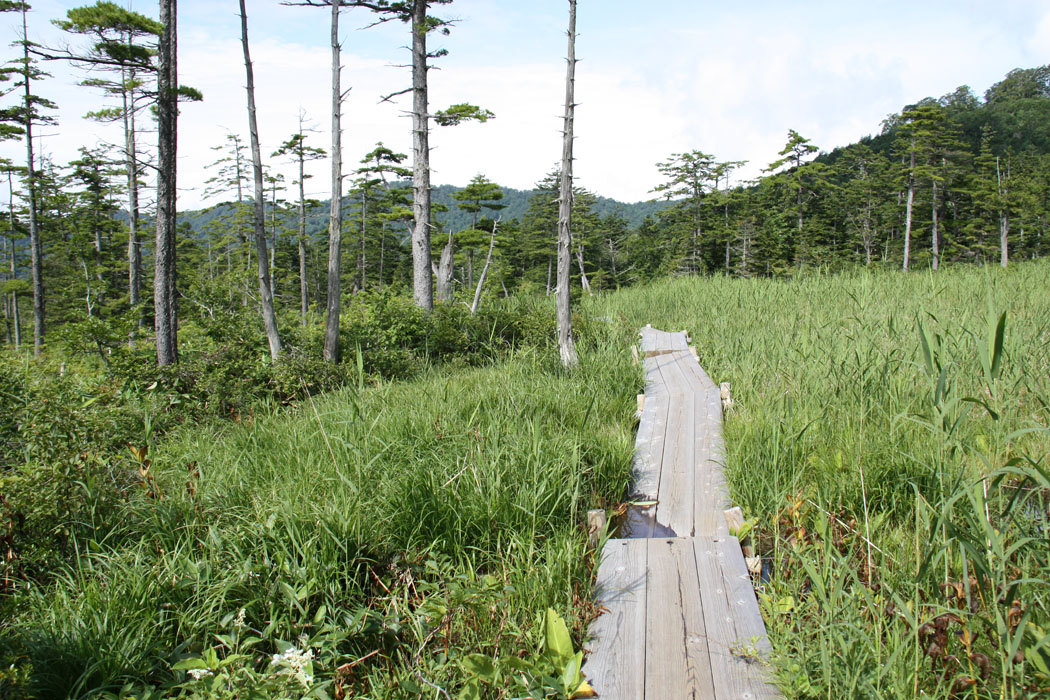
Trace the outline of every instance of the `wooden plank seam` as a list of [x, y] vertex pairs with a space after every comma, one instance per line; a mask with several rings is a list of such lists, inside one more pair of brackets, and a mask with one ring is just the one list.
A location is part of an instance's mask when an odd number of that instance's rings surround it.
[[770, 647], [740, 542], [728, 533], [744, 522], [739, 507], [731, 510], [723, 470], [722, 412], [729, 404], [726, 388], [717, 386], [699, 365], [696, 350], [686, 332], [670, 333], [647, 326], [640, 331], [641, 341], [632, 351], [642, 357], [647, 379], [645, 393], [638, 396], [639, 425], [635, 448], [633, 497], [649, 504], [638, 510], [629, 539], [609, 539], [603, 549], [597, 574], [596, 601], [601, 612], [590, 626], [589, 654], [582, 671], [603, 700], [662, 700], [666, 698], [770, 700], [781, 697], [771, 684], [764, 660]]

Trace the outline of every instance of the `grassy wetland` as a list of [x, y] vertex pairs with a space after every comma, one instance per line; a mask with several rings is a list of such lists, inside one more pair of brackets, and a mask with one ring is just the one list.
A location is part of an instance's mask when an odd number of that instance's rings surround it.
[[[628, 351], [640, 325], [690, 330], [703, 365], [716, 381], [731, 381], [734, 405], [726, 414], [727, 469], [734, 501], [743, 508], [766, 569], [757, 587], [772, 642], [775, 675], [788, 698], [1040, 697], [1050, 688], [1050, 541], [1047, 530], [1050, 430], [1050, 268], [1038, 261], [1001, 269], [951, 268], [934, 274], [873, 271], [767, 280], [677, 278], [582, 301], [578, 316], [582, 365], [572, 373], [560, 369], [554, 347], [532, 343], [488, 357], [433, 366], [397, 380], [379, 379], [365, 352], [347, 362], [353, 375], [336, 391], [302, 393], [287, 406], [262, 403], [231, 421], [203, 417], [155, 429], [178, 401], [125, 403], [136, 438], [103, 468], [90, 469], [71, 455], [70, 519], [44, 514], [65, 529], [66, 556], [19, 578], [8, 563], [0, 638], [0, 689], [9, 697], [503, 698], [564, 696], [545, 612], [550, 607], [566, 620], [578, 650], [589, 616], [594, 562], [582, 523], [587, 508], [616, 506], [627, 490], [634, 437], [634, 398], [643, 380]], [[79, 384], [53, 399], [86, 407], [75, 415], [98, 435], [119, 434], [119, 419], [103, 412], [104, 387]], [[41, 390], [29, 365], [6, 365], [7, 396]], [[54, 483], [16, 481], [6, 475], [6, 497]], [[117, 498], [103, 498], [106, 480], [118, 482]]]
[[727, 472], [733, 497], [754, 526], [751, 534], [767, 563], [759, 594], [773, 646], [775, 671], [787, 697], [958, 697], [991, 698], [1042, 697], [1050, 691], [1050, 595], [1050, 539], [1047, 532], [1050, 432], [1050, 321], [1046, 263], [1029, 263], [1009, 270], [967, 269], [908, 275], [862, 272], [837, 276], [802, 276], [789, 281], [722, 279], [665, 281], [603, 299], [596, 306], [628, 325], [690, 330], [702, 364], [716, 381], [730, 381], [735, 404], [726, 417]]

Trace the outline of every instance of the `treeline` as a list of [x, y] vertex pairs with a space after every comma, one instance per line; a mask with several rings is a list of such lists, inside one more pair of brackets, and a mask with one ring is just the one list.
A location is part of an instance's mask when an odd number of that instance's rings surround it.
[[[791, 275], [814, 266], [832, 270], [857, 265], [937, 268], [947, 262], [998, 263], [1046, 254], [1050, 179], [1050, 67], [1014, 70], [979, 98], [966, 86], [938, 99], [928, 98], [887, 118], [881, 134], [825, 154], [794, 130], [758, 180], [730, 186], [740, 161], [721, 161], [699, 150], [673, 154], [658, 166], [665, 180], [654, 185], [652, 202], [623, 206], [581, 188], [575, 190], [572, 230], [573, 287], [587, 294], [643, 282], [668, 274]], [[91, 55], [120, 74], [111, 81], [85, 80], [122, 106], [100, 109], [97, 118], [124, 120], [127, 139], [123, 147], [84, 146], [79, 157], [63, 165], [38, 154], [33, 167], [0, 162], [11, 192], [0, 227], [0, 289], [6, 345], [22, 345], [34, 315], [46, 316], [50, 334], [103, 358], [116, 347], [150, 340], [154, 313], [143, 292], [151, 286], [154, 246], [141, 231], [155, 227], [150, 203], [139, 196], [151, 157], [135, 139], [135, 115], [144, 121], [156, 96], [137, 75], [153, 64], [160, 24], [101, 1], [71, 13], [62, 28], [104, 39], [73, 62], [82, 65]], [[406, 295], [423, 274], [413, 254], [419, 194], [405, 156], [379, 144], [344, 172], [338, 256], [331, 256], [333, 221], [328, 204], [304, 196], [304, 163], [330, 155], [310, 142], [308, 130], [299, 128], [264, 163], [265, 227], [258, 226], [248, 142], [231, 132], [217, 149], [207, 194], [222, 204], [182, 216], [176, 240], [176, 306], [181, 319], [205, 323], [262, 305], [259, 280], [263, 267], [281, 328], [319, 324], [333, 290], [332, 261], [337, 261], [337, 298], [368, 291]], [[436, 299], [475, 310], [488, 299], [523, 293], [551, 294], [555, 288], [559, 174], [555, 169], [528, 191], [503, 188], [480, 175], [465, 187], [430, 187], [429, 254], [424, 279], [433, 276]], [[13, 79], [15, 104], [0, 113], [1, 137], [24, 138], [31, 124], [46, 124], [48, 101], [29, 92], [41, 74], [27, 39], [25, 54], [2, 75]], [[300, 176], [289, 182], [265, 165], [280, 162], [297, 167]]]
[[907, 269], [919, 267], [936, 269], [945, 262], [997, 263], [1006, 266], [1010, 259], [1041, 256], [1048, 253], [1047, 216], [1050, 205], [1050, 66], [1012, 71], [980, 98], [966, 85], [940, 98], [927, 98], [885, 119], [881, 134], [824, 154], [796, 131], [789, 131], [787, 143], [759, 180], [733, 188], [719, 186], [738, 163], [721, 163], [699, 150], [674, 155], [660, 167], [668, 180], [659, 188], [676, 198], [674, 207], [640, 227], [650, 245], [644, 274], [678, 271], [754, 276], [789, 275], [806, 267], [821, 266], [832, 270], [853, 265], [885, 264]]

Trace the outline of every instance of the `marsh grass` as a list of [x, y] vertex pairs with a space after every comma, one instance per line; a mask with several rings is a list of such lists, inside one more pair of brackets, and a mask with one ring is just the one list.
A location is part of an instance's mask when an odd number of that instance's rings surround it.
[[727, 469], [733, 499], [758, 521], [759, 541], [770, 577], [760, 588], [778, 679], [788, 697], [1037, 697], [1050, 692], [1047, 670], [1050, 541], [1047, 532], [1047, 453], [1050, 446], [1050, 265], [1038, 262], [1012, 266], [1009, 271], [960, 268], [917, 274], [859, 271], [832, 277], [815, 274], [790, 280], [672, 279], [598, 300], [592, 312], [617, 317], [626, 325], [689, 330], [702, 364], [716, 381], [730, 381], [735, 404], [726, 421]]
[[[269, 657], [291, 643], [315, 653], [310, 694], [317, 697], [443, 697], [436, 687], [454, 692], [467, 680], [471, 654], [498, 659], [532, 658], [538, 652], [543, 611], [549, 606], [565, 614], [581, 642], [592, 563], [582, 525], [587, 507], [615, 503], [627, 488], [633, 444], [632, 419], [638, 376], [624, 349], [630, 340], [600, 323], [582, 344], [591, 346], [589, 360], [574, 374], [562, 373], [554, 358], [530, 349], [492, 367], [430, 372], [420, 379], [352, 387], [230, 423], [181, 428], [148, 452], [157, 494], [132, 498], [114, 519], [93, 523], [78, 560], [47, 587], [25, 590], [1, 637], [9, 655], [30, 677], [7, 691], [54, 698], [130, 693], [210, 697], [216, 694], [174, 667], [217, 649], [218, 658], [237, 660], [237, 668], [240, 697], [276, 697]], [[476, 688], [542, 685], [536, 677], [521, 673], [474, 684]], [[243, 610], [241, 639], [252, 638], [249, 651], [239, 658], [230, 622]]]
[[[0, 693], [15, 697], [368, 698], [537, 697], [556, 693], [543, 666], [542, 629], [547, 606], [566, 617], [578, 647], [589, 615], [593, 566], [582, 524], [586, 508], [615, 505], [627, 491], [633, 445], [634, 396], [642, 386], [628, 349], [640, 325], [689, 330], [711, 377], [732, 383], [735, 406], [726, 421], [727, 471], [734, 499], [758, 525], [754, 535], [770, 576], [758, 584], [779, 683], [789, 698], [1035, 697], [1050, 687], [1047, 427], [1050, 421], [1050, 267], [1041, 261], [1000, 270], [946, 269], [934, 274], [863, 272], [782, 280], [672, 279], [585, 302], [578, 320], [582, 367], [566, 375], [552, 352], [531, 344], [488, 366], [431, 369], [408, 381], [374, 382], [362, 370], [349, 387], [286, 407], [257, 408], [233, 422], [186, 425], [148, 446], [149, 493], [140, 489], [117, 510], [84, 510], [75, 559], [49, 585], [19, 588], [0, 627]], [[309, 684], [271, 661], [292, 652], [312, 654]]]

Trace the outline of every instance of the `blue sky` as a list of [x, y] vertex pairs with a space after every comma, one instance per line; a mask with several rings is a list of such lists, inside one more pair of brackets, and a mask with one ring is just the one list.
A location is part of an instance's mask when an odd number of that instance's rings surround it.
[[[1050, 4], [1044, 0], [913, 0], [909, 2], [671, 0], [651, 7], [624, 0], [579, 0], [576, 173], [580, 186], [625, 201], [644, 200], [661, 180], [655, 164], [675, 152], [700, 149], [722, 160], [749, 160], [738, 176], [751, 178], [775, 158], [791, 128], [826, 150], [879, 131], [882, 119], [909, 103], [969, 84], [979, 95], [1013, 68], [1050, 64]], [[462, 185], [478, 172], [505, 186], [529, 188], [553, 168], [559, 156], [567, 8], [565, 0], [459, 0], [435, 11], [459, 20], [449, 37], [435, 37], [431, 42], [450, 51], [431, 75], [431, 105], [436, 109], [467, 100], [497, 113], [490, 123], [435, 129], [432, 137], [434, 182]], [[202, 206], [201, 186], [228, 130], [247, 135], [237, 3], [232, 0], [180, 0], [180, 80], [203, 91], [205, 102], [183, 106], [180, 130], [180, 207]], [[266, 155], [295, 131], [300, 108], [317, 130], [313, 145], [328, 148], [329, 13], [323, 9], [283, 7], [277, 0], [249, 0], [249, 27], [258, 91], [260, 133]], [[397, 22], [361, 31], [371, 19], [366, 11], [352, 10], [343, 15], [344, 85], [351, 87], [344, 118], [344, 161], [349, 169], [378, 141], [406, 153], [411, 145], [406, 104], [379, 104], [380, 96], [408, 85], [407, 29]], [[52, 64], [52, 76], [37, 91], [60, 104], [60, 127], [45, 130], [40, 146], [59, 163], [75, 157], [77, 146], [120, 137], [79, 116], [100, 104], [94, 91], [74, 86], [81, 77], [66, 66]], [[84, 1], [36, 0], [30, 20], [32, 38], [54, 44], [62, 39], [48, 23]], [[317, 164], [308, 185], [314, 197], [328, 196], [324, 165]], [[156, 3], [135, 0], [130, 7], [146, 14], [156, 13]], [[16, 39], [13, 16], [0, 21], [0, 31]], [[20, 158], [18, 144], [0, 146], [7, 158]], [[272, 165], [292, 179], [291, 168], [275, 160]]]

